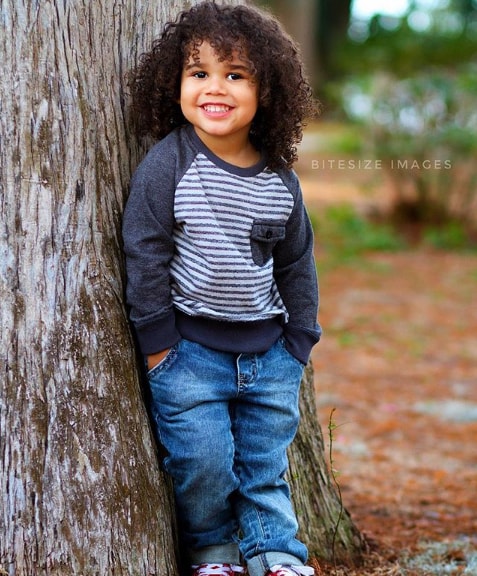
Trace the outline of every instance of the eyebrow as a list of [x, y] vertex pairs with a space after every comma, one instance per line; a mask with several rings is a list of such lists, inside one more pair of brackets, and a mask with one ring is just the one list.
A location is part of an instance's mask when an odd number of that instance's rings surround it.
[[[184, 70], [188, 71], [189, 70], [195, 68], [203, 68], [207, 66], [203, 64], [199, 61], [194, 61], [191, 63], [189, 63], [184, 66]], [[231, 70], [239, 70], [243, 71], [250, 72], [250, 68], [245, 65], [231, 63], [229, 66], [230, 71]]]

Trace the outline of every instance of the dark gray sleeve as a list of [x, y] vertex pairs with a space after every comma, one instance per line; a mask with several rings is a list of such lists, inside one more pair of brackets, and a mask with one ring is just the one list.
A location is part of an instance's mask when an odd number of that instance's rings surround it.
[[278, 243], [274, 251], [274, 274], [276, 283], [289, 315], [288, 323], [284, 326], [284, 334], [287, 346], [290, 352], [304, 363], [307, 362], [312, 346], [320, 339], [321, 329], [317, 321], [319, 298], [317, 275], [314, 257], [314, 241], [312, 227], [304, 205], [300, 187], [297, 177], [291, 172], [284, 180], [293, 193], [295, 200], [294, 208], [287, 223], [285, 238]]
[[173, 254], [174, 199], [176, 180], [176, 159], [173, 147], [164, 145], [162, 141], [151, 150], [136, 171], [131, 181], [130, 192], [123, 217], [123, 236], [127, 275], [126, 295], [130, 310], [130, 318], [134, 325], [141, 349], [144, 354], [151, 354], [168, 348], [177, 342], [180, 338], [175, 326], [175, 317], [171, 299], [169, 264]]

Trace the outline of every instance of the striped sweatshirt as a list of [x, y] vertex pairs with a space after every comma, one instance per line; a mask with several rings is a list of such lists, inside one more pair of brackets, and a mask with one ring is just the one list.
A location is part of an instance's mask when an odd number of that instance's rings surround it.
[[134, 173], [123, 219], [123, 233], [127, 270], [127, 301], [142, 353], [150, 354], [169, 348], [184, 337], [215, 349], [238, 353], [264, 352], [282, 335], [288, 350], [303, 363], [307, 362], [311, 348], [320, 338], [321, 330], [317, 323], [318, 291], [313, 252], [313, 234], [303, 203], [300, 187], [295, 173], [289, 170], [269, 171], [264, 158], [253, 167], [241, 168], [223, 161], [205, 146], [190, 125], [173, 131], [151, 149]]

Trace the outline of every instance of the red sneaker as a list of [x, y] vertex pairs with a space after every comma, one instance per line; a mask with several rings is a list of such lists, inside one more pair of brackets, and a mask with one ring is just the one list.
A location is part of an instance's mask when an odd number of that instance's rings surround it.
[[199, 565], [193, 565], [192, 568], [193, 569], [192, 576], [234, 576], [235, 574], [244, 572], [244, 568], [241, 566], [232, 564], [224, 563], [203, 563]]

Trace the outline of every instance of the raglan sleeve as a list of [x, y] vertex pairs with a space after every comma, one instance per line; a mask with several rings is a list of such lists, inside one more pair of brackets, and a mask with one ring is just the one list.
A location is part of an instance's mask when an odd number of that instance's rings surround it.
[[175, 183], [173, 158], [160, 154], [153, 148], [136, 170], [131, 181], [130, 190], [123, 217], [123, 242], [126, 264], [126, 296], [131, 321], [135, 329], [140, 348], [143, 354], [152, 354], [169, 348], [180, 340], [180, 336], [175, 325], [175, 315], [172, 303], [169, 266], [174, 252], [173, 230], [174, 220], [174, 201]]
[[312, 226], [305, 207], [298, 178], [292, 173], [291, 181], [289, 185], [292, 189], [295, 200], [294, 207], [287, 223], [285, 238], [278, 243], [274, 251], [274, 275], [277, 286], [288, 313], [288, 320], [284, 327], [284, 335], [287, 350], [304, 364], [308, 361], [312, 348], [319, 340], [321, 336], [321, 328], [318, 322], [319, 294], [318, 281], [314, 253], [314, 238]]

